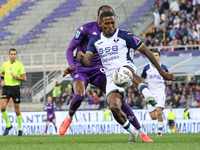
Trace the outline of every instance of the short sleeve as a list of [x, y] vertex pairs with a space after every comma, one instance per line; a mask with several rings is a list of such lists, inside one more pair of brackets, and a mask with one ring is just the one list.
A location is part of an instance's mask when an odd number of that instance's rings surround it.
[[97, 53], [96, 46], [95, 48], [95, 43], [96, 39], [95, 41], [96, 37], [96, 36], [92, 38], [91, 38], [88, 44], [86, 53], [89, 53], [93, 55], [95, 53]]
[[20, 71], [20, 75], [22, 75], [26, 74], [25, 69], [23, 64], [21, 64]]
[[132, 33], [128, 31], [121, 31], [123, 35], [124, 40], [126, 40], [126, 43], [127, 47], [133, 48], [134, 50], [138, 51], [144, 44], [139, 38]]
[[162, 69], [166, 72], [169, 72], [166, 66], [165, 65], [161, 65]]
[[142, 74], [141, 73], [141, 78], [145, 79], [147, 75], [146, 70], [144, 67]]
[[1, 67], [1, 72], [5, 72], [4, 62]]

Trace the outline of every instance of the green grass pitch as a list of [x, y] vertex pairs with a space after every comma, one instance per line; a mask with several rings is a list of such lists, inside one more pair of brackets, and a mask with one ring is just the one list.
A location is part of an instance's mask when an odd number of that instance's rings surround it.
[[148, 136], [154, 140], [154, 143], [144, 143], [139, 136], [137, 143], [127, 143], [129, 138], [129, 134], [98, 134], [76, 135], [66, 135], [62, 136], [58, 135], [25, 135], [21, 137], [15, 136], [14, 135], [0, 136], [0, 150], [200, 150], [200, 133], [173, 133], [169, 134], [165, 134], [161, 137], [157, 137], [156, 134], [148, 134]]

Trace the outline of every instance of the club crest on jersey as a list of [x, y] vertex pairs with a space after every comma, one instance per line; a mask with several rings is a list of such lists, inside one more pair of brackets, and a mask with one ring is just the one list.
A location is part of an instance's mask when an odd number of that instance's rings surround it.
[[127, 33], [127, 35], [132, 35], [132, 33]]
[[74, 78], [78, 78], [80, 76], [76, 74]]
[[92, 35], [97, 35], [97, 33], [95, 32], [93, 32]]
[[76, 38], [78, 38], [80, 34], [80, 32], [78, 30], [75, 35]]
[[115, 41], [114, 42], [116, 43], [120, 40], [118, 38], [113, 40]]

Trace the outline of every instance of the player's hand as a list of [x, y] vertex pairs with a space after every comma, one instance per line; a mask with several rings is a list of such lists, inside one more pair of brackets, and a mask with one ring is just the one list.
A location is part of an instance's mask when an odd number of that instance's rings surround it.
[[15, 76], [12, 71], [11, 73], [11, 75], [14, 79]]
[[49, 115], [49, 119], [50, 119], [54, 116], [52, 115], [53, 114]]
[[1, 85], [2, 87], [5, 86], [5, 83], [2, 79], [1, 81]]
[[67, 67], [62, 76], [63, 77], [64, 77], [68, 74], [70, 74], [74, 72], [75, 68], [74, 66], [70, 67]]
[[170, 81], [175, 80], [175, 76], [172, 74], [167, 72], [163, 72], [161, 75], [165, 80], [169, 80]]
[[79, 51], [79, 53], [77, 55], [77, 59], [81, 60], [81, 59], [85, 58], [85, 54], [84, 56], [83, 52]]

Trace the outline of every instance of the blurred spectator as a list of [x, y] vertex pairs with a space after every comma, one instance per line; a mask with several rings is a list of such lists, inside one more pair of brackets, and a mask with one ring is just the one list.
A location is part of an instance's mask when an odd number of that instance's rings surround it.
[[188, 97], [186, 101], [186, 105], [189, 105], [190, 107], [192, 100], [192, 96], [190, 95], [188, 95]]
[[93, 100], [94, 104], [99, 104], [99, 102], [100, 98], [98, 96], [96, 92], [93, 92]]
[[111, 121], [111, 112], [108, 105], [107, 104], [106, 109], [103, 110], [103, 113], [104, 119], [102, 120], [107, 121]]
[[160, 20], [160, 16], [158, 7], [156, 4], [153, 9], [154, 21], [154, 25], [157, 27], [159, 27]]
[[130, 98], [132, 97], [127, 97], [126, 99], [126, 103], [131, 107], [135, 106], [134, 105], [134, 103], [132, 99]]
[[190, 105], [191, 108], [196, 108], [198, 105], [198, 103], [194, 97], [192, 97], [192, 101]]
[[60, 95], [59, 93], [55, 99], [55, 101], [54, 101], [56, 105], [56, 109], [59, 110], [60, 110], [60, 109], [62, 105], [63, 100]]
[[184, 95], [181, 95], [180, 104], [181, 105], [177, 108], [184, 108], [186, 103], [186, 100]]
[[72, 92], [73, 85], [71, 80], [70, 82], [67, 86], [69, 92]]
[[173, 93], [168, 85], [166, 88], [166, 93], [167, 97], [168, 95], [172, 95]]
[[170, 4], [170, 8], [169, 8], [171, 12], [179, 12], [180, 10], [178, 2], [176, 0], [172, 0], [174, 1]]
[[59, 81], [57, 81], [53, 89], [52, 95], [53, 99], [54, 102], [55, 100], [56, 99], [58, 94], [61, 95], [62, 90], [62, 86], [57, 82]]
[[196, 91], [194, 96], [196, 101], [199, 102], [200, 96], [199, 91]]
[[175, 94], [172, 107], [174, 108], [178, 108], [180, 106], [180, 102], [179, 97], [180, 96], [176, 95]]
[[185, 110], [184, 110], [182, 119], [190, 119], [189, 109], [189, 105], [186, 105], [185, 109], [186, 108]]
[[105, 108], [106, 102], [106, 95], [104, 93], [104, 95], [100, 97], [100, 103], [99, 101], [100, 106], [99, 104], [99, 110], [101, 110]]

